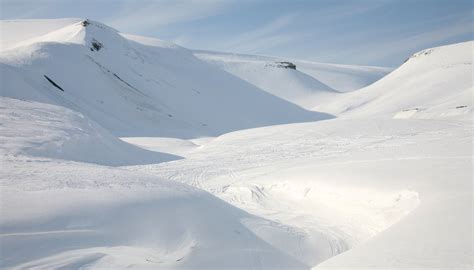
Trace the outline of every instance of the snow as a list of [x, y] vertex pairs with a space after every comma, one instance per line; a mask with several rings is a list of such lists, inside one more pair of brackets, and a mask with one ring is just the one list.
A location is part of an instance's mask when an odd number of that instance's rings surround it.
[[[156, 151], [172, 154], [180, 156], [186, 156], [190, 152], [194, 150], [199, 148], [200, 146], [196, 140], [190, 140], [175, 138], [151, 137], [122, 137], [121, 139], [126, 142], [133, 144], [139, 147], [147, 150]], [[197, 140], [200, 141], [206, 138], [201, 138]]]
[[5, 20], [1, 21], [0, 26], [0, 51], [10, 49], [17, 46], [23, 42], [49, 33], [56, 30], [60, 29], [71, 24], [76, 23], [83, 20], [79, 19], [45, 19], [37, 20], [39, 19], [31, 20]]
[[79, 113], [62, 107], [36, 102], [28, 102], [15, 99], [0, 97], [2, 107], [0, 108], [2, 124], [2, 144], [0, 148], [6, 156], [28, 155], [45, 157], [113, 166], [163, 162], [178, 159], [178, 156], [142, 151], [123, 142], [95, 123], [89, 120]]
[[[191, 266], [225, 268], [229, 266], [248, 268], [256, 263], [256, 258], [269, 267], [284, 266], [292, 268], [302, 265], [264, 242], [241, 223], [241, 219], [263, 221], [227, 204], [203, 191], [148, 175], [133, 173], [123, 169], [41, 158], [19, 158], [2, 162], [8, 170], [2, 172], [2, 216], [0, 241], [2, 249], [2, 267], [23, 269], [32, 267], [46, 269], [59, 268], [74, 269], [87, 266], [97, 268], [117, 268], [154, 269], [158, 267], [187, 269]], [[21, 171], [13, 169], [21, 165]]]
[[380, 117], [413, 118], [465, 117], [469, 119], [472, 111], [473, 101], [472, 97], [473, 89], [472, 69], [473, 41], [429, 49], [411, 56], [404, 64], [381, 80], [359, 91], [350, 93], [321, 106], [316, 106], [314, 110], [320, 110], [347, 117]]
[[[80, 112], [117, 136], [124, 137], [149, 137], [153, 136], [166, 137], [193, 138], [203, 136], [216, 136], [230, 131], [261, 126], [330, 118], [330, 115], [305, 110], [293, 104], [269, 94], [242, 80], [195, 58], [189, 50], [179, 47], [148, 39], [132, 37], [135, 41], [126, 38], [115, 30], [100, 23], [91, 21], [85, 26], [79, 21], [44, 35], [20, 42], [22, 45], [10, 50], [3, 51], [0, 56], [2, 76], [12, 78], [3, 82], [2, 95], [13, 98], [28, 99], [62, 106]], [[44, 78], [49, 77], [65, 91], [60, 91]], [[92, 46], [92, 42], [100, 42], [103, 47], [97, 51]]]
[[[265, 91], [302, 107], [306, 109], [311, 110], [318, 105], [324, 104], [336, 98], [340, 92], [346, 92], [356, 90], [372, 83], [379, 79], [388, 73], [391, 69], [385, 68], [356, 66], [338, 65], [264, 56], [236, 54], [206, 51], [195, 51], [194, 55], [201, 59], [226, 71], [256, 86]], [[288, 62], [296, 65], [296, 70], [285, 68], [278, 65], [282, 62]]]
[[300, 106], [309, 109], [329, 98], [337, 94], [338, 92], [314, 78], [297, 70], [282, 67], [278, 64], [284, 60], [255, 56], [239, 57], [235, 55], [230, 55], [214, 53], [205, 53], [199, 52], [194, 54], [199, 58], [220, 68], [254, 85], [267, 92]]
[[[350, 251], [327, 262], [338, 267], [351, 268], [368, 266], [385, 267], [399, 267], [403, 265], [430, 267], [461, 267], [471, 264], [471, 233], [472, 225], [466, 217], [472, 216], [472, 157], [471, 152], [472, 124], [464, 122], [454, 122], [414, 120], [351, 120], [332, 120], [314, 123], [287, 125], [235, 132], [221, 136], [200, 149], [189, 154], [186, 159], [158, 165], [145, 165], [131, 168], [201, 188], [253, 214], [280, 223], [299, 233], [302, 240], [299, 245], [305, 253], [294, 247], [287, 248], [291, 254], [308, 265], [314, 265], [343, 251]], [[399, 232], [381, 246], [371, 246], [372, 236], [376, 239], [394, 230]], [[353, 251], [360, 253], [349, 260], [343, 259]], [[290, 246], [287, 242], [273, 244], [284, 248]], [[456, 236], [452, 236], [452, 230], [456, 230]], [[438, 211], [446, 215], [435, 215]]]
[[[101, 23], [79, 19], [2, 21], [0, 111], [1, 168], [0, 177], [0, 267], [11, 269], [126, 269], [369, 269], [473, 269], [473, 178], [472, 41], [429, 49], [416, 54], [400, 67], [384, 77], [389, 69], [316, 63], [290, 59], [189, 50], [165, 41], [121, 33]], [[284, 61], [295, 63], [296, 70], [277, 65]], [[63, 92], [44, 77], [48, 76]]]

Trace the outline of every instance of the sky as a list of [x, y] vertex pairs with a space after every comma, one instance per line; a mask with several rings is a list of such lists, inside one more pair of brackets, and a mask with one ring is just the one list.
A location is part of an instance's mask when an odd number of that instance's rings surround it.
[[0, 0], [0, 19], [88, 18], [99, 21], [113, 27], [122, 32], [153, 37], [174, 42], [186, 48], [242, 53], [278, 56], [319, 62], [396, 67], [412, 54], [426, 48], [474, 39], [474, 0], [294, 0], [116, 0]]

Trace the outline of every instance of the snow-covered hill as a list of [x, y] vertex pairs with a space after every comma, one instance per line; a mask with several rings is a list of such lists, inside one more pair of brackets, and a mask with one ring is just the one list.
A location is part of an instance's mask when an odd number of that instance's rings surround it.
[[193, 51], [197, 57], [222, 69], [258, 87], [267, 92], [308, 109], [311, 109], [318, 105], [326, 103], [330, 100], [337, 98], [337, 93], [356, 90], [372, 83], [387, 74], [392, 69], [375, 67], [353, 66], [329, 64], [274, 57], [226, 53], [206, 51]]
[[314, 78], [298, 70], [291, 66], [292, 62], [287, 62], [281, 59], [258, 56], [247, 56], [197, 51], [194, 54], [199, 58], [220, 68], [252, 84], [269, 93], [308, 109], [311, 109], [325, 100], [333, 98], [338, 92]]
[[[390, 68], [367, 66], [362, 66], [321, 63], [295, 59], [279, 57], [255, 55], [229, 53], [199, 50], [194, 50], [194, 54], [199, 58], [205, 61], [219, 66], [232, 73], [239, 65], [244, 68], [245, 64], [251, 65], [256, 64], [276, 67], [278, 63], [285, 62], [293, 63], [297, 71], [310, 76], [321, 85], [314, 90], [320, 90], [329, 88], [341, 92], [347, 92], [357, 90], [373, 83], [391, 72], [394, 69]], [[250, 74], [240, 73], [244, 79]], [[269, 77], [270, 80], [276, 77]], [[238, 69], [235, 73], [239, 74]], [[233, 67], [235, 64], [237, 67]]]
[[[2, 96], [44, 102], [67, 107], [80, 112], [101, 125], [116, 135], [123, 136], [146, 136], [191, 137], [220, 134], [238, 129], [286, 123], [324, 119], [331, 116], [305, 110], [293, 104], [269, 94], [254, 86], [232, 75], [195, 58], [191, 52], [175, 45], [160, 41], [122, 34], [111, 28], [97, 22], [87, 20], [74, 20], [72, 23], [42, 35], [23, 40], [18, 39], [16, 47], [11, 45], [13, 38], [7, 41], [9, 49], [1, 51], [0, 58], [2, 76], [9, 80], [2, 80]], [[15, 23], [11, 21], [1, 28], [16, 30]], [[15, 35], [16, 32], [4, 31], [4, 35]], [[25, 27], [25, 22], [20, 22], [21, 27]]]
[[88, 119], [79, 113], [63, 107], [43, 103], [0, 97], [0, 109], [2, 129], [2, 144], [0, 148], [5, 156], [27, 155], [60, 159], [115, 166], [150, 163], [156, 163], [178, 159], [178, 156], [146, 151], [132, 146], [120, 140], [96, 123]]
[[471, 117], [473, 102], [473, 81], [472, 70], [474, 41], [462, 43], [429, 49], [419, 52], [410, 57], [404, 64], [381, 80], [361, 90], [342, 95], [328, 104], [316, 106], [314, 110], [320, 110], [348, 117], [384, 117], [407, 118], [434, 118], [458, 116]]
[[373, 83], [390, 70], [372, 67], [342, 66], [271, 57], [241, 55], [189, 50], [161, 40], [124, 34], [98, 22], [80, 19], [1, 21], [0, 60], [0, 268], [11, 269], [332, 269], [397, 269], [405, 267], [420, 269], [473, 269], [473, 167], [472, 158], [473, 118], [472, 41], [421, 51], [387, 76]]

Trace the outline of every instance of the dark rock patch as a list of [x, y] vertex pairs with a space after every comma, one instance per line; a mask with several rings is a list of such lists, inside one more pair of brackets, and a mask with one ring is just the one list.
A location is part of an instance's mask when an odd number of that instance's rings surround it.
[[64, 92], [64, 89], [57, 84], [51, 79], [47, 76], [45, 75], [43, 75], [51, 84], [60, 90]]
[[99, 51], [103, 46], [104, 45], [95, 39], [93, 39], [92, 41], [92, 45], [91, 43], [92, 47], [90, 48], [91, 50], [92, 51]]
[[282, 62], [276, 62], [277, 66], [278, 67], [282, 68], [286, 68], [296, 70], [296, 65], [293, 63], [284, 61]]

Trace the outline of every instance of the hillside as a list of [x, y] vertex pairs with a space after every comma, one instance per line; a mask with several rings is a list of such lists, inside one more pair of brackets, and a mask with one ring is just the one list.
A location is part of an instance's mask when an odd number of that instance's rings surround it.
[[[254, 85], [267, 92], [310, 110], [316, 106], [338, 98], [338, 93], [356, 90], [366, 86], [381, 78], [391, 70], [387, 68], [356, 66], [338, 65], [264, 56], [224, 53], [208, 51], [194, 51], [195, 56], [228, 72]], [[284, 64], [293, 64], [295, 67], [290, 68]]]
[[2, 154], [9, 157], [25, 155], [83, 162], [112, 166], [154, 163], [175, 160], [181, 157], [142, 150], [125, 143], [94, 122], [88, 119], [78, 112], [63, 107], [42, 103], [0, 97], [0, 113], [2, 117], [2, 144], [0, 148]]
[[315, 107], [315, 109], [347, 117], [383, 117], [406, 118], [434, 118], [458, 116], [470, 117], [472, 111], [473, 101], [472, 96], [473, 88], [472, 69], [473, 41], [461, 43], [424, 50], [413, 55], [401, 66], [378, 82], [360, 90], [342, 95], [327, 104]]
[[[295, 105], [269, 94], [242, 80], [195, 58], [190, 51], [172, 44], [128, 35], [123, 35], [111, 28], [97, 22], [80, 20], [42, 35], [19, 41], [17, 46], [1, 52], [0, 57], [2, 76], [10, 79], [2, 81], [2, 96], [44, 102], [66, 107], [80, 112], [117, 136], [161, 136], [187, 138], [222, 134], [233, 130], [286, 123], [327, 119], [329, 115], [307, 111]], [[16, 29], [13, 22], [7, 22], [6, 28]], [[21, 22], [23, 28], [25, 23]]]

